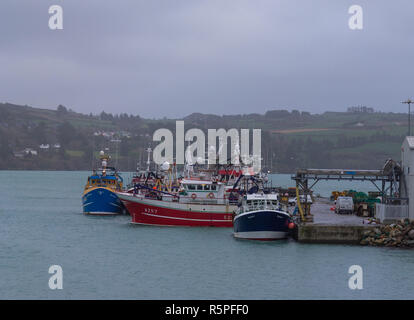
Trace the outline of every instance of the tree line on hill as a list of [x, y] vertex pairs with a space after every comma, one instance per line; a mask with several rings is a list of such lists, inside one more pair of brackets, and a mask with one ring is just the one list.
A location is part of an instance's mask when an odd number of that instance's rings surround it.
[[[7, 104], [0, 104], [0, 169], [77, 170], [90, 170], [96, 161], [96, 154], [107, 147], [114, 158], [117, 154], [117, 163], [122, 171], [134, 171], [138, 161], [143, 165], [146, 160], [146, 148], [152, 144], [152, 135], [158, 128], [166, 128], [175, 131], [175, 119], [164, 119], [152, 120], [126, 114], [113, 114], [102, 111], [99, 115], [77, 113], [61, 105], [56, 110], [38, 109], [25, 106], [18, 106]], [[405, 135], [388, 131], [380, 126], [376, 129], [371, 128], [362, 134], [355, 135], [353, 130], [332, 134], [317, 135], [307, 134], [293, 135], [274, 132], [277, 128], [295, 128], [314, 124], [316, 121], [329, 122], [326, 115], [313, 115], [307, 112], [280, 110], [271, 110], [264, 114], [230, 115], [223, 116], [194, 113], [184, 118], [186, 130], [193, 128], [199, 128], [206, 132], [210, 128], [262, 128], [262, 167], [273, 172], [290, 173], [299, 168], [352, 168], [359, 169], [379, 168], [388, 157], [399, 158], [399, 147]], [[339, 118], [338, 123], [351, 123], [359, 121], [359, 117], [349, 120], [349, 115], [337, 113], [333, 119]], [[37, 155], [29, 154], [20, 158], [16, 156], [16, 151], [32, 148], [39, 151]], [[39, 150], [39, 145], [59, 143], [59, 150]], [[405, 115], [399, 115], [396, 119], [405, 119]]]

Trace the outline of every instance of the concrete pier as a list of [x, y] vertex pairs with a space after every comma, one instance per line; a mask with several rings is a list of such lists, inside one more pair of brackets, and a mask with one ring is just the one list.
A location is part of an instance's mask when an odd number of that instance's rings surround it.
[[359, 244], [362, 239], [364, 231], [371, 230], [373, 226], [331, 225], [306, 224], [297, 227], [297, 234], [295, 237], [299, 242], [308, 243], [331, 243], [354, 244]]
[[353, 215], [340, 215], [330, 210], [332, 203], [327, 199], [319, 199], [311, 206], [311, 212], [314, 216], [313, 222], [300, 225], [295, 229], [294, 237], [297, 241], [305, 243], [331, 243], [354, 244], [358, 244], [362, 239], [363, 233], [368, 230], [376, 226], [372, 225], [363, 224], [364, 218]]

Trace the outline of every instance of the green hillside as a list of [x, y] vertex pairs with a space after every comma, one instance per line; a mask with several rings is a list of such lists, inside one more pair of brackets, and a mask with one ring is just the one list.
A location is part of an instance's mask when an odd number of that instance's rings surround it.
[[[403, 113], [368, 113], [326, 112], [322, 114], [311, 114], [307, 112], [279, 110], [272, 110], [262, 114], [226, 115], [222, 116], [196, 113], [185, 117], [185, 129], [199, 128], [205, 131], [210, 128], [237, 128], [262, 129], [262, 154], [264, 167], [275, 172], [291, 172], [300, 167], [327, 168], [350, 168], [361, 169], [380, 168], [387, 158], [400, 159], [400, 150], [402, 141], [407, 131], [407, 115]], [[135, 170], [137, 162], [145, 163], [146, 157], [145, 148], [152, 144], [152, 133], [159, 128], [168, 128], [175, 132], [175, 119], [160, 119], [156, 120], [144, 119], [136, 115], [102, 113], [98, 115], [76, 113], [60, 105], [56, 110], [36, 108], [3, 103], [0, 107], [0, 169], [7, 170], [18, 169], [65, 170], [90, 170], [98, 152], [105, 149], [118, 159], [118, 165], [122, 171]]]

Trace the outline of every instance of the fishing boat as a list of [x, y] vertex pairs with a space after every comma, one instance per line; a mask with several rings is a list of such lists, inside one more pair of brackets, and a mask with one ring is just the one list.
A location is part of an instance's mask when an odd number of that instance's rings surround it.
[[238, 207], [230, 203], [225, 197], [225, 184], [210, 180], [188, 179], [181, 179], [178, 192], [168, 191], [164, 191], [157, 187], [149, 188], [143, 185], [136, 185], [134, 193], [122, 192], [118, 192], [117, 194], [131, 215], [133, 224], [157, 225], [162, 226], [199, 226], [232, 227], [233, 212]]
[[127, 192], [132, 193], [133, 193], [136, 185], [144, 185], [150, 187], [156, 186], [158, 182], [161, 178], [157, 176], [157, 172], [155, 172], [147, 170], [143, 170], [139, 168], [138, 167], [132, 178], [130, 183], [127, 186]]
[[150, 156], [152, 151], [151, 147], [146, 149], [148, 156], [148, 158], [146, 163], [147, 165], [146, 169], [142, 169], [139, 163], [137, 165], [137, 169], [130, 182], [127, 186], [127, 192], [132, 193], [133, 193], [136, 185], [144, 185], [151, 188], [156, 185], [160, 181], [162, 177], [159, 177], [158, 172], [155, 170], [151, 170], [151, 165]]
[[232, 227], [234, 211], [237, 207], [239, 196], [239, 191], [236, 187], [242, 176], [242, 169], [237, 169], [232, 165], [227, 165], [223, 168], [219, 165], [207, 165], [207, 167], [200, 167], [192, 158], [191, 153], [187, 150], [186, 163], [182, 177], [178, 178], [176, 164], [171, 165], [167, 162], [163, 163], [158, 169], [154, 175], [156, 183], [152, 184], [145, 183], [135, 184], [133, 192], [118, 192], [117, 194], [132, 217], [132, 224], [138, 224], [168, 226], [199, 226]]
[[83, 213], [91, 215], [114, 215], [126, 213], [125, 208], [115, 192], [121, 191], [123, 187], [123, 180], [121, 176], [114, 167], [109, 167], [108, 164], [110, 156], [101, 151], [100, 156], [101, 164], [101, 168], [93, 171], [92, 175], [89, 176], [85, 186], [82, 199], [83, 207]]
[[294, 226], [290, 214], [286, 211], [282, 210], [281, 204], [279, 203], [277, 194], [267, 194], [259, 192], [260, 193], [248, 194], [245, 195], [241, 203], [235, 212], [233, 231], [234, 238], [254, 240], [273, 240], [284, 239], [288, 237], [289, 232]]

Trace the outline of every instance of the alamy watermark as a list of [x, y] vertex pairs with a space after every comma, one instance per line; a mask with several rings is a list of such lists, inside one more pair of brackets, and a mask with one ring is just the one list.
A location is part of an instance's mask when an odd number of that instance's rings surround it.
[[50, 6], [48, 11], [51, 16], [49, 18], [48, 24], [50, 29], [53, 30], [62, 30], [63, 28], [63, 9], [61, 6], [57, 5], [53, 5], [51, 6]]
[[49, 285], [50, 290], [63, 289], [63, 270], [61, 266], [59, 265], [51, 265], [49, 268], [48, 273], [53, 275], [49, 278], [48, 286]]
[[348, 272], [348, 273], [353, 275], [348, 279], [348, 285], [349, 289], [354, 290], [359, 289], [357, 290], [362, 290], [363, 288], [363, 270], [361, 266], [359, 265], [353, 265], [349, 267]]
[[357, 5], [353, 5], [349, 7], [348, 12], [348, 13], [352, 15], [349, 19], [348, 21], [348, 25], [351, 30], [362, 30], [363, 28], [363, 10], [361, 6]]
[[[61, 5], [57, 5], [50, 6], [48, 11], [50, 15], [48, 23], [50, 30], [63, 30], [63, 9]], [[363, 8], [359, 5], [351, 5], [348, 10], [348, 12], [351, 16], [348, 21], [348, 25], [351, 30], [363, 30]]]
[[[180, 164], [207, 164], [212, 165], [217, 164], [217, 159], [219, 164], [228, 164], [229, 162], [234, 165], [249, 166], [253, 168], [254, 173], [258, 173], [261, 168], [261, 129], [253, 129], [252, 138], [252, 150], [250, 150], [250, 129], [241, 129], [240, 132], [236, 129], [208, 129], [207, 150], [206, 147], [206, 137], [202, 130], [194, 128], [185, 132], [184, 127], [184, 121], [176, 121], [176, 136], [168, 129], [162, 128], [155, 131], [153, 135], [153, 141], [160, 142], [155, 148], [153, 152], [153, 159], [156, 164], [161, 165], [166, 162]], [[230, 138], [230, 156], [228, 156], [228, 141]], [[185, 149], [185, 142], [191, 143]], [[175, 141], [175, 161], [174, 158], [174, 139]]]

